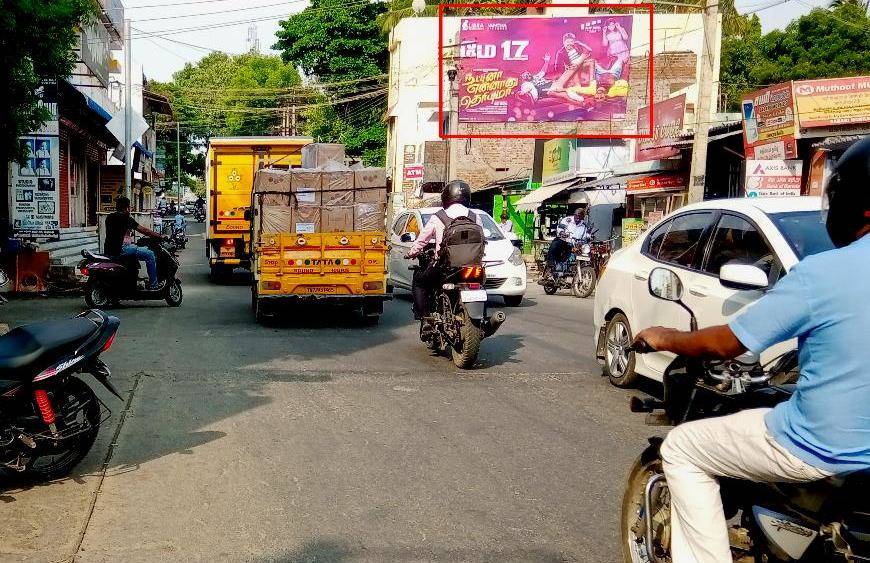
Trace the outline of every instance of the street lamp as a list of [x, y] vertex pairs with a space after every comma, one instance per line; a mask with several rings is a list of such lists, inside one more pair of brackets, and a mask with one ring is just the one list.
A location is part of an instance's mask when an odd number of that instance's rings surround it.
[[[448, 88], [448, 111], [447, 134], [451, 134], [453, 127], [453, 99], [454, 85], [457, 74], [457, 69], [453, 68], [447, 70], [447, 75], [449, 83]], [[451, 155], [452, 146], [451, 139], [447, 137], [445, 176], [444, 181], [445, 185], [450, 179]]]

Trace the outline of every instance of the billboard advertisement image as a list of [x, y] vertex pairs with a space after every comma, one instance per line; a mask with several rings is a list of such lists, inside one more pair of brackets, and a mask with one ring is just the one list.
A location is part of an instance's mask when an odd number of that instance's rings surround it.
[[870, 76], [852, 77], [798, 81], [794, 81], [794, 96], [801, 129], [870, 123]]
[[796, 118], [793, 107], [792, 86], [791, 81], [759, 90], [744, 96], [742, 102], [744, 133], [744, 149], [747, 158], [762, 159], [782, 159], [795, 158], [797, 154], [795, 137], [796, 131]]
[[745, 193], [747, 197], [772, 197], [801, 196], [802, 160], [758, 160], [748, 159], [745, 161], [746, 171]]
[[635, 161], [653, 160], [678, 156], [681, 152], [676, 148], [668, 145], [682, 133], [684, 122], [686, 96], [684, 94], [659, 102], [655, 104], [654, 117], [655, 122], [651, 129], [649, 106], [644, 106], [638, 109], [637, 126], [637, 133], [643, 135], [652, 133], [653, 139], [638, 139], [635, 146]]
[[459, 120], [465, 122], [565, 122], [621, 119], [625, 117], [629, 84], [632, 17], [620, 15], [597, 15], [593, 16], [558, 18], [462, 18], [460, 30], [460, 61], [457, 81], [459, 98]]

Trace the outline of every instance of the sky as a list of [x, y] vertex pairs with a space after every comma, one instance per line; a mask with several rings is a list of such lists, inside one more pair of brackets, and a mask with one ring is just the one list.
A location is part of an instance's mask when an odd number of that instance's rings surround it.
[[[143, 65], [146, 77], [162, 81], [170, 80], [173, 72], [182, 68], [186, 62], [194, 63], [214, 49], [232, 53], [242, 53], [248, 49], [246, 40], [250, 26], [256, 26], [256, 33], [260, 43], [260, 52], [268, 53], [276, 40], [275, 34], [279, 27], [278, 22], [289, 14], [301, 11], [307, 4], [307, 0], [124, 0], [126, 16], [132, 20], [133, 58]], [[827, 0], [790, 0], [765, 9], [758, 9], [775, 4], [778, 0], [736, 0], [737, 9], [742, 13], [757, 10], [764, 31], [783, 27], [795, 18], [807, 13], [814, 7], [828, 5]], [[195, 29], [220, 24], [233, 24], [205, 29]]]

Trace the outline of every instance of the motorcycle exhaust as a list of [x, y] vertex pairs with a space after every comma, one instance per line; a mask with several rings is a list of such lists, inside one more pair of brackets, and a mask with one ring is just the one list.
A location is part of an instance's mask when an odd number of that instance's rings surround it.
[[489, 318], [484, 329], [484, 336], [488, 337], [494, 334], [506, 319], [505, 312], [499, 311]]

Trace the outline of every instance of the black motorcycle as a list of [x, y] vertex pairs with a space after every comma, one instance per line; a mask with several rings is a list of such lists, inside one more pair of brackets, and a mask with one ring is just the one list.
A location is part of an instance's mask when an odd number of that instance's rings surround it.
[[176, 307], [181, 305], [183, 296], [181, 281], [176, 277], [179, 267], [175, 245], [170, 241], [149, 237], [143, 237], [136, 241], [138, 245], [151, 249], [156, 256], [158, 280], [164, 283], [160, 290], [147, 290], [145, 280], [139, 278], [139, 273], [143, 265], [133, 256], [125, 256], [113, 258], [95, 254], [86, 250], [81, 251], [84, 259], [77, 265], [83, 276], [87, 277], [84, 289], [85, 301], [90, 308], [106, 308], [117, 304], [122, 300], [165, 300], [168, 305]]
[[[430, 318], [421, 320], [420, 329], [420, 339], [433, 351], [440, 354], [449, 354], [457, 367], [464, 369], [471, 368], [477, 360], [482, 340], [496, 332], [507, 317], [500, 311], [489, 317], [486, 310], [487, 296], [484, 286], [485, 272], [484, 266], [464, 266], [466, 267], [446, 269], [435, 290], [429, 294], [429, 304]], [[424, 268], [435, 259], [434, 245], [429, 245], [419, 257], [419, 266], [410, 266], [410, 269]]]
[[99, 427], [110, 413], [87, 384], [74, 374], [87, 372], [121, 400], [120, 395], [108, 380], [111, 372], [98, 357], [112, 346], [120, 320], [97, 310], [90, 310], [70, 319], [42, 322], [16, 328], [0, 337], [0, 466], [34, 478], [49, 479], [66, 475], [87, 455], [97, 436]]
[[[726, 519], [735, 523], [728, 529], [734, 561], [777, 562], [797, 561], [810, 563], [870, 561], [870, 501], [867, 492], [870, 479], [866, 474], [852, 474], [803, 484], [759, 483], [735, 479], [719, 479]], [[797, 352], [790, 351], [765, 368], [750, 353], [734, 360], [711, 362], [679, 357], [665, 370], [663, 400], [632, 398], [631, 411], [647, 413], [647, 425], [678, 425], [689, 421], [726, 415], [753, 408], [772, 407], [790, 398], [790, 377], [797, 364]], [[661, 438], [651, 438], [648, 446], [636, 461], [629, 476], [622, 504], [621, 531], [624, 560], [628, 563], [670, 563], [670, 498], [660, 456]], [[697, 330], [696, 317], [681, 300], [683, 289], [679, 276], [665, 268], [655, 268], [649, 275], [649, 291], [656, 297], [679, 304], [691, 314], [691, 330]], [[651, 351], [635, 344], [633, 351], [640, 353]]]
[[195, 207], [193, 213], [193, 217], [195, 222], [205, 222], [205, 211], [203, 207]]

